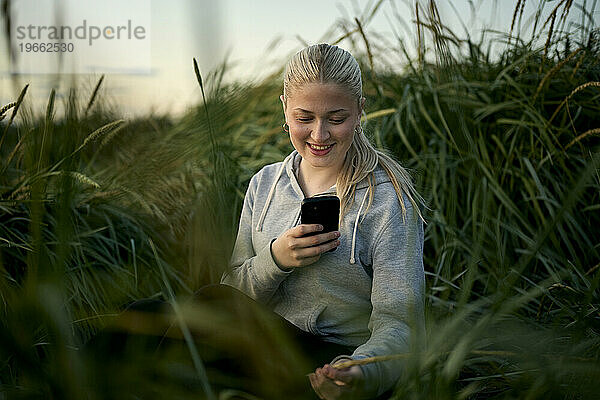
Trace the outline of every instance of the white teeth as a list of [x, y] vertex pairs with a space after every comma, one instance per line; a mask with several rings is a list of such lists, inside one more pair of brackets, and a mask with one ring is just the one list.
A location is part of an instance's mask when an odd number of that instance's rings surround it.
[[329, 148], [333, 145], [325, 146], [320, 146], [314, 145], [309, 143], [309, 146], [314, 149], [317, 150], [324, 150]]

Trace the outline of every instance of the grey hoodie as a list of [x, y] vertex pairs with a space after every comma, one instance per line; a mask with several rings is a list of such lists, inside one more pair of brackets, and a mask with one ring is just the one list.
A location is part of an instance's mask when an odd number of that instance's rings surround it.
[[[266, 305], [301, 329], [319, 336], [324, 340], [356, 348], [350, 358], [355, 359], [408, 352], [411, 326], [423, 333], [424, 321], [424, 271], [422, 258], [424, 238], [423, 223], [413, 211], [412, 205], [405, 194], [406, 223], [403, 223], [400, 203], [387, 173], [379, 165], [375, 171], [376, 186], [372, 205], [365, 214], [368, 183], [366, 179], [357, 184], [354, 201], [340, 225], [340, 245], [332, 252], [322, 254], [316, 263], [285, 272], [276, 265], [271, 252], [271, 243], [287, 230], [299, 224], [301, 202], [305, 197], [296, 178], [301, 157], [295, 149], [284, 161], [267, 165], [251, 178], [242, 209], [238, 233], [230, 263], [231, 270], [224, 273], [221, 282], [237, 288], [256, 300]], [[376, 362], [360, 366], [365, 377], [364, 394], [369, 397], [378, 396], [392, 387], [402, 372], [403, 360]], [[337, 194], [335, 185], [321, 194]], [[331, 362], [349, 356], [341, 355]]]

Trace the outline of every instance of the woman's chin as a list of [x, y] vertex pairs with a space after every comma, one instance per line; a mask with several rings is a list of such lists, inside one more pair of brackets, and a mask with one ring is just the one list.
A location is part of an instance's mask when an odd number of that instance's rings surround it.
[[322, 157], [317, 157], [313, 156], [309, 153], [306, 157], [302, 157], [314, 168], [325, 169], [331, 168], [335, 168], [337, 164], [335, 163], [335, 159], [327, 157], [328, 158]]

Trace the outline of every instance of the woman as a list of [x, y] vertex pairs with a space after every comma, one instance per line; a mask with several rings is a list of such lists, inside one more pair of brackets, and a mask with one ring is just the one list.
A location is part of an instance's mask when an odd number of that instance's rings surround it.
[[[309, 332], [326, 342], [355, 349], [351, 354], [340, 354], [310, 375], [311, 386], [320, 398], [329, 399], [355, 397], [373, 398], [391, 390], [402, 370], [402, 360], [378, 362], [342, 369], [331, 367], [336, 361], [409, 352], [412, 333], [423, 332], [424, 272], [422, 258], [424, 237], [422, 216], [417, 202], [424, 202], [413, 187], [408, 173], [397, 162], [371, 145], [362, 130], [360, 120], [365, 101], [362, 92], [361, 72], [357, 61], [346, 51], [336, 46], [321, 44], [305, 48], [291, 58], [285, 68], [282, 101], [285, 118], [284, 129], [296, 149], [281, 162], [265, 166], [251, 179], [242, 210], [238, 234], [231, 260], [231, 270], [224, 274], [221, 283], [235, 287], [272, 310], [304, 331]], [[301, 202], [304, 198], [320, 194], [337, 195], [341, 201], [339, 231], [302, 237], [309, 233], [319, 231], [319, 224], [299, 224]]]

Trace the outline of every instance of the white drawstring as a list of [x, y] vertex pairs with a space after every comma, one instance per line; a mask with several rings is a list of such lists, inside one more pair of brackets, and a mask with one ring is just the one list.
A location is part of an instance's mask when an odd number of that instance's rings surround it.
[[352, 241], [351, 253], [350, 262], [351, 264], [355, 264], [355, 248], [356, 238], [357, 228], [359, 220], [360, 214], [368, 194], [368, 190], [365, 190], [365, 194], [361, 203], [355, 222]]
[[286, 166], [288, 159], [292, 156], [293, 152], [285, 158], [273, 183], [269, 192], [265, 205], [264, 205], [256, 227], [256, 231], [262, 231], [262, 227], [263, 221], [266, 215], [266, 212], [269, 206], [275, 190], [276, 185], [282, 173]]

